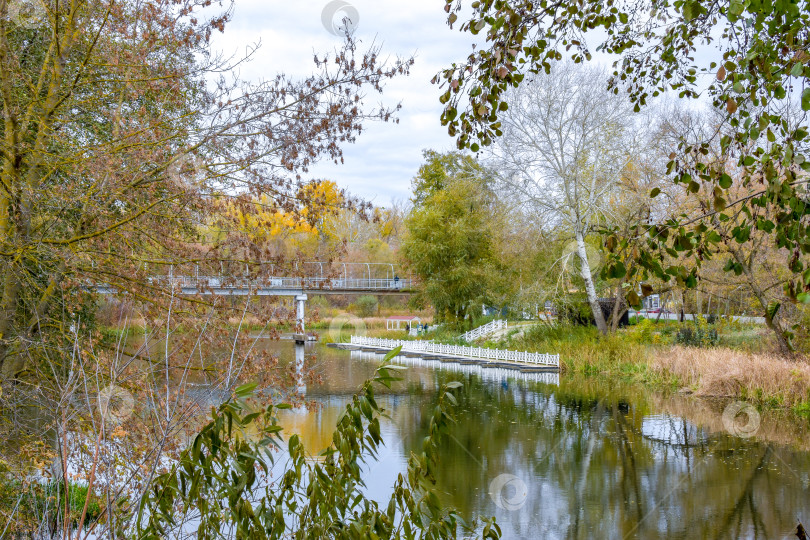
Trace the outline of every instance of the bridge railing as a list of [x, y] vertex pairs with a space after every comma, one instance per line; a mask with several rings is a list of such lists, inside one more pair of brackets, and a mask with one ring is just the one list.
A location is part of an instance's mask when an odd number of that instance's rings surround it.
[[362, 336], [352, 336], [350, 341], [352, 345], [390, 349], [402, 346], [402, 351], [435, 354], [440, 354], [509, 362], [553, 366], [559, 368], [559, 354], [534, 353], [523, 351], [516, 351], [441, 344], [430, 341], [413, 341], [366, 337]]
[[464, 333], [461, 338], [468, 342], [470, 342], [501, 329], [509, 327], [506, 320], [497, 319]]
[[411, 279], [346, 278], [296, 277], [273, 277], [251, 278], [224, 276], [187, 276], [175, 275], [173, 276], [157, 276], [150, 278], [153, 283], [166, 284], [171, 284], [185, 288], [198, 289], [294, 289], [315, 290], [319, 289], [362, 290], [392, 290], [409, 289], [414, 285]]

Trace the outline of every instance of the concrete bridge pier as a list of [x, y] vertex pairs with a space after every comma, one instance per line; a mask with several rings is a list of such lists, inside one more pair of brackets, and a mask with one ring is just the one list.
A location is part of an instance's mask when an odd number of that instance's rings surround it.
[[307, 299], [307, 295], [305, 294], [295, 295], [296, 309], [296, 329], [294, 335], [294, 339], [296, 343], [305, 343], [307, 339], [304, 322], [305, 312], [305, 303]]

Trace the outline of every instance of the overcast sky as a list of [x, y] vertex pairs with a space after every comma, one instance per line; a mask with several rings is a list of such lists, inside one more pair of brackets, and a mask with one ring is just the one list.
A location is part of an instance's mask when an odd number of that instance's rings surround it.
[[[408, 2], [389, 0], [352, 0], [344, 2], [355, 9], [360, 18], [354, 35], [367, 45], [376, 39], [387, 55], [416, 56], [410, 76], [388, 81], [382, 100], [388, 104], [402, 103], [399, 123], [369, 123], [354, 145], [345, 147], [345, 164], [339, 166], [329, 162], [320, 163], [312, 170], [311, 177], [332, 179], [354, 194], [381, 206], [388, 206], [392, 199], [407, 199], [410, 194], [410, 181], [420, 166], [422, 149], [452, 150], [455, 144], [440, 123], [441, 106], [438, 101], [439, 89], [429, 81], [440, 69], [466, 57], [470, 53], [471, 36], [448, 28], [445, 22], [444, 0], [412, 0]], [[341, 44], [341, 38], [328, 32], [321, 20], [326, 7], [332, 10], [341, 4], [327, 0], [237, 0], [233, 19], [214, 46], [226, 52], [243, 52], [246, 46], [261, 41], [261, 48], [257, 57], [240, 75], [249, 79], [272, 78], [277, 72], [305, 76], [311, 73], [313, 52], [332, 51]], [[369, 94], [369, 99], [378, 100], [379, 96]]]

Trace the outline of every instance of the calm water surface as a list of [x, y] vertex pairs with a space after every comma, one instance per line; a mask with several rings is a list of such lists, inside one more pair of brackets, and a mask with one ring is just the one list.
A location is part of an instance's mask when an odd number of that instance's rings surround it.
[[[681, 396], [665, 397], [634, 388], [615, 387], [608, 384], [565, 379], [540, 381], [507, 372], [482, 371], [463, 373], [434, 364], [412, 365], [392, 390], [380, 389], [378, 402], [391, 414], [382, 431], [386, 444], [377, 461], [370, 462], [365, 475], [370, 496], [386, 503], [397, 474], [404, 471], [408, 454], [421, 448], [440, 384], [453, 380], [463, 381], [456, 423], [443, 445], [437, 482], [446, 503], [459, 509], [467, 519], [479, 515], [495, 516], [507, 539], [659, 539], [792, 538], [798, 519], [810, 525], [810, 466], [806, 421], [764, 413], [754, 437], [734, 437], [721, 417], [726, 405]], [[307, 449], [314, 454], [328, 446], [337, 418], [355, 390], [372, 375], [382, 357], [378, 355], [308, 346], [306, 364], [321, 380], [301, 388], [317, 409], [291, 411], [281, 419], [287, 430], [300, 434]], [[294, 360], [293, 343], [275, 342], [266, 344], [287, 363]]]

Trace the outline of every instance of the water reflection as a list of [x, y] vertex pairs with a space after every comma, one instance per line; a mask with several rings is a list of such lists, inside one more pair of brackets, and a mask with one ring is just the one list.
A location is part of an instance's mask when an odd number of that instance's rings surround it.
[[299, 396], [305, 396], [306, 392], [306, 387], [304, 366], [305, 360], [305, 352], [306, 348], [305, 344], [296, 342], [294, 346], [295, 352], [295, 358], [296, 390]]
[[[376, 462], [369, 463], [366, 473], [369, 494], [385, 500], [409, 453], [421, 451], [439, 385], [453, 379], [465, 383], [459, 396], [458, 419], [442, 446], [442, 464], [436, 479], [447, 503], [459, 508], [466, 516], [495, 515], [507, 538], [566, 538], [570, 539], [787, 538], [800, 518], [810, 522], [810, 453], [785, 446], [711, 431], [701, 422], [667, 412], [666, 400], [659, 396], [651, 398], [636, 390], [624, 391], [587, 381], [541, 379], [536, 374], [506, 373], [455, 364], [445, 365], [401, 359], [410, 365], [403, 382], [381, 393], [379, 402], [388, 410], [391, 419], [382, 425], [387, 447]], [[305, 387], [306, 398], [317, 402], [316, 410], [292, 412], [283, 419], [287, 429], [300, 433], [312, 453], [328, 446], [335, 423], [349, 397], [374, 370], [380, 356], [319, 348], [304, 363], [319, 373], [322, 383]], [[290, 344], [278, 344], [280, 356], [293, 357]]]

